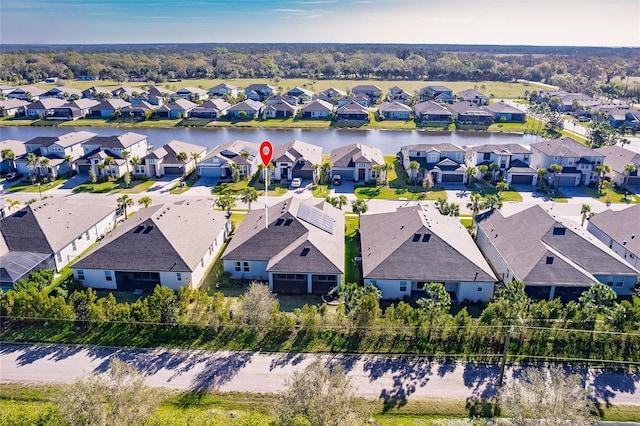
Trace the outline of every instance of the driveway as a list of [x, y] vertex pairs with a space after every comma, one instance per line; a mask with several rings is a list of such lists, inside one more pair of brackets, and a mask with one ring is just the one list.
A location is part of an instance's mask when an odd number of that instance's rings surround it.
[[194, 184], [186, 193], [191, 196], [195, 196], [196, 195], [206, 197], [210, 197], [212, 194], [211, 190], [218, 184], [220, 178], [206, 177], [200, 177]]

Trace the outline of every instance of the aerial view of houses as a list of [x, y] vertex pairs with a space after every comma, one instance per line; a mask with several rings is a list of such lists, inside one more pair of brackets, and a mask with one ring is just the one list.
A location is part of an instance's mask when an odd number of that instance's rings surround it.
[[267, 425], [298, 426], [625, 425], [640, 421], [640, 47], [638, 2], [554, 2], [552, 9], [531, 0], [496, 4], [484, 2], [286, 1], [72, 2], [5, 1], [0, 8], [0, 425]]

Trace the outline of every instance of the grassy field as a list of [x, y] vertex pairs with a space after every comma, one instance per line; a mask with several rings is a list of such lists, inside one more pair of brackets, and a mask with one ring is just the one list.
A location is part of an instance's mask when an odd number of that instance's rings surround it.
[[[320, 80], [298, 79], [231, 79], [227, 80], [215, 79], [185, 79], [179, 82], [161, 83], [157, 85], [176, 91], [181, 88], [189, 86], [207, 89], [223, 82], [242, 88], [255, 83], [269, 83], [280, 91], [285, 91], [298, 86], [318, 92], [333, 87], [346, 91], [358, 85], [374, 84], [381, 88], [383, 93], [387, 93], [390, 87], [398, 86], [411, 93], [415, 92], [428, 85], [444, 85], [456, 92], [470, 88], [474, 88], [489, 96], [497, 98], [518, 98], [523, 96], [525, 91], [530, 91], [541, 88], [534, 84], [499, 82], [446, 81], [429, 81], [413, 80], [407, 81], [355, 80]], [[149, 87], [152, 83], [140, 82], [128, 82], [118, 83], [110, 80], [88, 81], [68, 80], [64, 82], [66, 87], [84, 90], [93, 86], [98, 86], [109, 90], [113, 90], [121, 86], [134, 87]], [[54, 86], [53, 84], [39, 83], [33, 85], [47, 90]]]
[[46, 191], [57, 187], [63, 184], [68, 179], [59, 179], [48, 183], [44, 183], [40, 185], [33, 185], [29, 182], [20, 182], [8, 188], [4, 190], [7, 193], [26, 192], [31, 193], [47, 192]]
[[[277, 398], [275, 394], [228, 392], [180, 392], [164, 389], [160, 391], [160, 405], [153, 416], [150, 425], [194, 426], [207, 425], [226, 425], [267, 426], [274, 423], [273, 411]], [[409, 397], [401, 404], [387, 405], [380, 399], [361, 399], [360, 404], [372, 417], [378, 426], [443, 425], [439, 419], [469, 419], [475, 417], [490, 417], [494, 407], [493, 400], [479, 399], [460, 400], [440, 398], [417, 399]], [[61, 385], [28, 385], [8, 383], [0, 385], [0, 410], [3, 414], [0, 418], [0, 426], [17, 425], [58, 425], [59, 421], [55, 400], [61, 389]], [[636, 406], [600, 405], [598, 409], [602, 420], [613, 421], [640, 421], [640, 408]]]
[[604, 188], [601, 192], [596, 189], [586, 187], [583, 189], [586, 195], [604, 203], [612, 203], [635, 204], [640, 203], [640, 196], [631, 193], [627, 195], [627, 191], [623, 190], [608, 188]]

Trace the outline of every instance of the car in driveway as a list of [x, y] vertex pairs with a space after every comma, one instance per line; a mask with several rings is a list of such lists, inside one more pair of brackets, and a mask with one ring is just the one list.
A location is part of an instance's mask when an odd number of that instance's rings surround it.
[[7, 181], [12, 182], [16, 181], [20, 179], [24, 178], [24, 174], [22, 173], [15, 172], [11, 172], [7, 174], [6, 179]]
[[298, 188], [300, 187], [302, 183], [302, 179], [298, 177], [297, 178], [293, 178], [291, 182], [291, 187], [294, 188]]

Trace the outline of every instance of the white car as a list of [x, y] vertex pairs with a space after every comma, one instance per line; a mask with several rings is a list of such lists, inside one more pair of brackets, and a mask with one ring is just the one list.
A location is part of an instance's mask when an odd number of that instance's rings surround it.
[[298, 188], [300, 187], [302, 183], [302, 179], [298, 177], [297, 178], [293, 178], [291, 182], [291, 187], [294, 188]]

